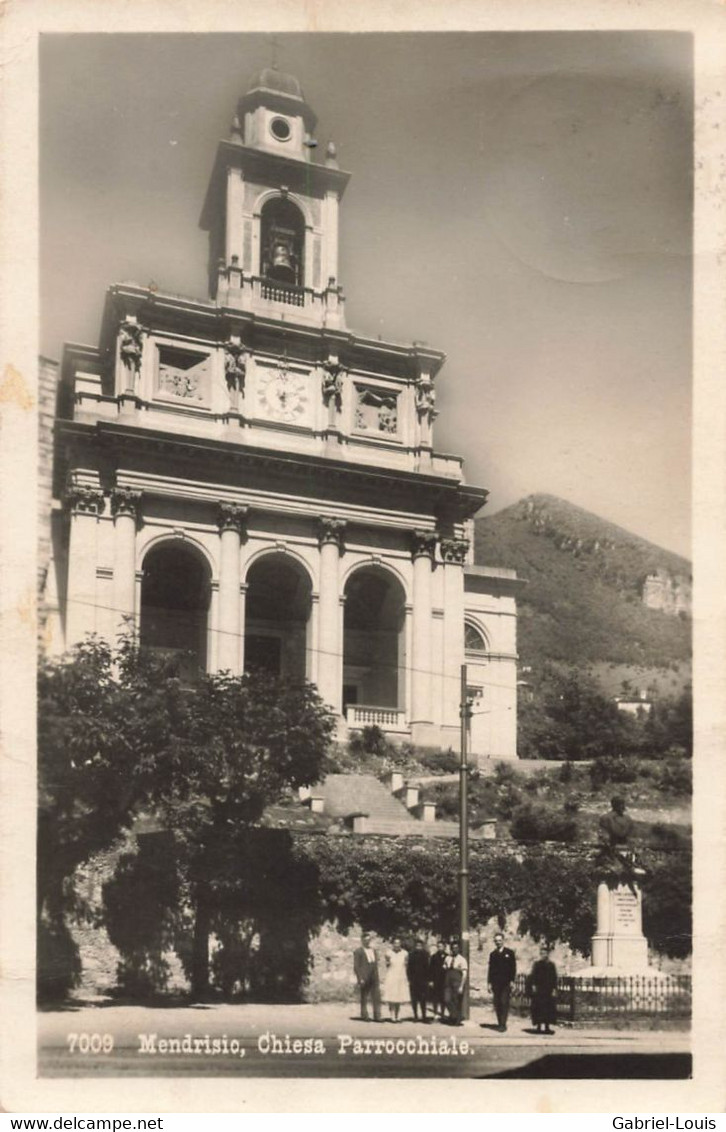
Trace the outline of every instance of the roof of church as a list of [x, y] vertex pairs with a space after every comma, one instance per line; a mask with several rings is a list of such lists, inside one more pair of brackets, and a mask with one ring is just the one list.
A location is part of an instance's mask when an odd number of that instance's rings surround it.
[[270, 90], [303, 100], [304, 96], [298, 79], [293, 75], [280, 71], [274, 67], [265, 67], [259, 73], [248, 88], [248, 93], [260, 89]]

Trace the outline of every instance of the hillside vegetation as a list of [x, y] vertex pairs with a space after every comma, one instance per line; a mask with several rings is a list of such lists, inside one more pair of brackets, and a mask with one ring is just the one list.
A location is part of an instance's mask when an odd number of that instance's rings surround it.
[[522, 664], [539, 667], [546, 659], [583, 667], [606, 664], [631, 666], [634, 671], [688, 667], [691, 650], [689, 617], [683, 613], [675, 615], [645, 606], [642, 590], [647, 577], [657, 574], [688, 586], [691, 569], [689, 561], [555, 496], [534, 495], [490, 517], [478, 518], [475, 527], [475, 559], [478, 563], [511, 567], [528, 583], [519, 597], [518, 645]]

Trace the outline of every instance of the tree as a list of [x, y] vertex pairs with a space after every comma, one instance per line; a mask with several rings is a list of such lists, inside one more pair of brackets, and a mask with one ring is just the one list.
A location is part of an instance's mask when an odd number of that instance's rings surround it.
[[191, 963], [193, 991], [202, 995], [208, 987], [208, 938], [215, 897], [215, 866], [230, 859], [230, 847], [284, 789], [316, 782], [322, 772], [334, 721], [311, 684], [290, 685], [264, 674], [204, 675], [192, 683], [179, 677], [178, 660], [149, 653], [127, 636], [117, 649], [91, 638], [61, 661], [43, 666], [40, 677], [39, 712], [40, 827], [39, 898], [49, 924], [60, 934], [70, 898], [68, 881], [76, 866], [100, 849], [109, 846], [142, 809], [152, 813], [173, 836], [181, 888], [193, 909], [194, 943]]
[[631, 722], [609, 697], [603, 694], [594, 678], [576, 669], [564, 669], [545, 664], [536, 685], [532, 702], [522, 705], [519, 722], [520, 730], [520, 752], [524, 757], [554, 759], [588, 759], [615, 754], [628, 747]]
[[690, 852], [686, 849], [675, 849], [660, 855], [653, 854], [643, 886], [643, 928], [649, 943], [659, 952], [672, 957], [682, 958], [690, 954], [692, 949], [692, 864]]
[[334, 723], [314, 688], [310, 684], [289, 685], [262, 672], [235, 677], [224, 674], [202, 677], [189, 687], [176, 680], [166, 682], [170, 726], [166, 741], [157, 747], [137, 770], [143, 794], [166, 828], [173, 831], [182, 874], [194, 915], [194, 936], [191, 977], [193, 995], [203, 996], [208, 989], [209, 971], [208, 939], [216, 901], [216, 878], [234, 858], [235, 843], [285, 788], [311, 784], [320, 778]]
[[553, 943], [558, 940], [568, 943], [571, 948], [585, 956], [590, 955], [591, 939], [595, 929], [595, 909], [596, 871], [592, 859], [584, 854], [572, 854], [539, 848], [527, 852], [523, 862], [523, 869], [526, 879], [521, 905], [520, 931], [530, 933], [535, 939]]
[[105, 642], [91, 637], [58, 662], [42, 662], [38, 682], [38, 765], [39, 799], [37, 877], [39, 944], [38, 965], [40, 993], [54, 997], [64, 994], [79, 974], [78, 958], [66, 922], [66, 914], [74, 901], [69, 882], [75, 868], [92, 854], [109, 846], [129, 821], [134, 805], [133, 774], [136, 754], [129, 740], [135, 704], [129, 686], [116, 678], [114, 667], [120, 658]]

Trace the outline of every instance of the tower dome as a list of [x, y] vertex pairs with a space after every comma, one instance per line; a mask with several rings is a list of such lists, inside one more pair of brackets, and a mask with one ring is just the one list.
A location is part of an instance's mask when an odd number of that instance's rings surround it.
[[262, 69], [250, 85], [248, 89], [248, 93], [259, 90], [266, 90], [296, 98], [304, 102], [304, 97], [300, 83], [297, 78], [293, 75], [280, 71], [275, 67], [270, 66]]
[[301, 117], [307, 131], [313, 132], [317, 121], [316, 116], [306, 102], [300, 83], [294, 75], [278, 70], [274, 65], [263, 68], [254, 78], [247, 91], [240, 101], [238, 111], [240, 118], [247, 112], [251, 112], [262, 106], [281, 113]]

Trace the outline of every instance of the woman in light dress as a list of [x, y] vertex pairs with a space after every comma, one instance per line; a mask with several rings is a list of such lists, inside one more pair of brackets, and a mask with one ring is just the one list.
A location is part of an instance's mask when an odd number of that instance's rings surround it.
[[410, 1001], [410, 990], [407, 975], [408, 952], [402, 948], [400, 937], [393, 940], [392, 950], [387, 953], [385, 958], [387, 970], [383, 990], [383, 1000], [388, 1003], [392, 1021], [398, 1022], [401, 1005]]

